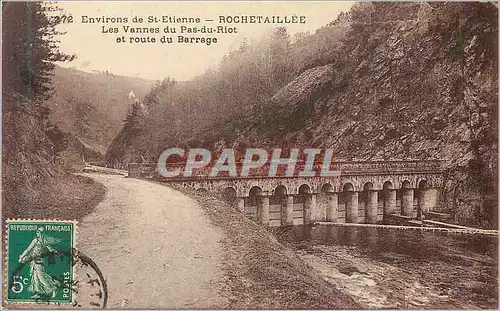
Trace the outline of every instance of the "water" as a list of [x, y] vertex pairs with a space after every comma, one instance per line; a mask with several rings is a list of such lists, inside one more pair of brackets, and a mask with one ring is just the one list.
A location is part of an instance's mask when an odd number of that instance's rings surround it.
[[312, 226], [297, 226], [275, 229], [275, 233], [279, 240], [290, 246], [301, 257], [321, 274], [323, 278], [349, 294], [365, 308], [498, 308], [498, 237], [482, 235], [366, 227], [349, 227], [329, 225]]

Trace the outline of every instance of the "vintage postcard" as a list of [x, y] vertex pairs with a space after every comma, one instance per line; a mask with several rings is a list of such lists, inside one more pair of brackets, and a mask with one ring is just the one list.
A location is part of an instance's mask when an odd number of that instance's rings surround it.
[[2, 309], [498, 309], [498, 2], [196, 1], [2, 1]]

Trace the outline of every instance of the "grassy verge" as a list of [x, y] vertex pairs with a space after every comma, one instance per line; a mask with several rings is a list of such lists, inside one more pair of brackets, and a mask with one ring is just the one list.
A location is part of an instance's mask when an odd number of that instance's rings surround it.
[[4, 218], [21, 218], [79, 220], [84, 216], [92, 212], [99, 202], [104, 198], [106, 191], [105, 187], [101, 184], [87, 177], [68, 174], [61, 174], [55, 178], [48, 179], [45, 183], [32, 188], [26, 187], [20, 194], [13, 196], [9, 196], [9, 203], [4, 198], [4, 204], [10, 205], [9, 213], [4, 214]]
[[233, 208], [217, 199], [204, 195], [188, 192], [191, 197], [197, 200], [213, 223], [225, 232], [225, 238], [222, 242], [225, 250], [224, 261], [224, 267], [226, 274], [225, 286], [227, 298], [229, 302], [226, 308], [237, 309], [350, 309], [359, 308], [358, 304], [335, 287], [324, 280], [312, 268], [299, 258], [289, 249], [284, 246], [268, 231], [256, 223], [246, 218]]

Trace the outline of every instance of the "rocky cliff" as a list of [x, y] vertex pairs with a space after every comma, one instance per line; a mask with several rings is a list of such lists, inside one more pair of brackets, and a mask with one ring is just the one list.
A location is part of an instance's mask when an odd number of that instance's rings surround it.
[[[47, 130], [48, 120], [46, 116], [46, 108], [35, 104], [23, 96], [9, 89], [3, 88], [2, 113], [3, 119], [2, 132], [2, 211], [5, 219], [14, 217], [31, 218], [47, 218], [74, 219], [86, 214], [103, 198], [105, 191], [103, 186], [94, 182], [89, 178], [67, 174], [58, 163], [59, 149], [57, 142]], [[63, 148], [67, 150], [71, 149], [76, 152], [87, 153], [98, 156], [90, 150], [83, 150], [81, 143], [68, 139], [67, 134], [62, 133], [71, 148]]]
[[484, 3], [434, 3], [430, 4], [392, 3], [357, 4], [347, 15], [348, 27], [344, 27], [336, 48], [318, 62], [312, 61], [251, 114], [200, 130], [195, 135], [191, 133], [171, 135], [173, 129], [167, 125], [154, 146], [144, 141], [153, 134], [144, 128], [129, 135], [122, 132], [120, 139], [139, 143], [132, 143], [112, 157], [140, 162], [138, 155], [148, 153], [156, 156], [167, 147], [176, 145], [218, 148], [239, 146], [322, 147], [334, 148], [338, 158], [349, 159], [446, 159], [448, 163], [441, 210], [452, 212], [458, 222], [489, 227], [496, 226], [497, 220], [498, 92], [498, 15], [495, 5]]
[[38, 108], [30, 106], [26, 98], [10, 90], [4, 90], [2, 105], [3, 112], [2, 171], [3, 183], [2, 181], [3, 210], [6, 215], [20, 215], [24, 205], [37, 195], [36, 187], [44, 181], [56, 177], [57, 171], [53, 161], [53, 146], [43, 130], [44, 126]]
[[444, 159], [449, 161], [445, 187], [442, 193], [445, 199], [441, 207], [445, 210], [452, 211], [459, 222], [488, 226], [495, 225], [497, 207], [498, 93], [497, 14], [493, 7], [463, 5], [451, 3], [434, 6], [425, 3], [407, 20], [389, 20], [381, 14], [383, 7], [372, 6], [371, 18], [382, 25], [373, 28], [366, 41], [352, 28], [346, 36], [344, 49], [337, 62], [308, 70], [278, 92], [270, 101], [270, 106], [276, 107], [263, 116], [264, 132], [261, 125], [251, 126], [246, 136], [254, 138], [249, 144], [264, 140], [270, 145], [310, 146], [334, 148], [338, 157], [353, 159]]

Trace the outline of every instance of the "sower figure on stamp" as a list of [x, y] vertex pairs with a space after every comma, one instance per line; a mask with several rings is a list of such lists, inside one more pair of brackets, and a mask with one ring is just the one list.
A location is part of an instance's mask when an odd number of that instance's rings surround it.
[[41, 296], [46, 296], [51, 295], [53, 299], [56, 294], [56, 289], [60, 287], [61, 283], [46, 273], [45, 274], [44, 257], [47, 253], [60, 254], [60, 252], [53, 248], [52, 245], [59, 243], [59, 239], [49, 236], [44, 233], [44, 227], [39, 227], [36, 232], [36, 235], [24, 252], [19, 257], [19, 262], [23, 263], [30, 262], [30, 269], [31, 283], [28, 290], [32, 294], [32, 298], [38, 298]]

